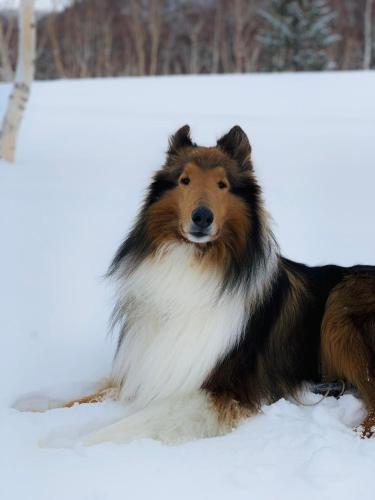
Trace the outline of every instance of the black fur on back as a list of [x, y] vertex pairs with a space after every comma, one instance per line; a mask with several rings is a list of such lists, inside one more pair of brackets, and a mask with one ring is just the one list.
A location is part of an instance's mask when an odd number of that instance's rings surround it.
[[[320, 363], [320, 332], [327, 299], [332, 289], [346, 277], [375, 270], [375, 266], [356, 266], [347, 268], [333, 265], [310, 267], [281, 257], [278, 275], [273, 284], [271, 292], [267, 298], [250, 317], [241, 341], [215, 368], [203, 387], [216, 396], [234, 399], [252, 410], [258, 410], [263, 403], [273, 403], [282, 397], [295, 396], [304, 382], [322, 382]], [[304, 284], [297, 314], [292, 314], [280, 321], [288, 296], [293, 285], [289, 276], [298, 276]]]

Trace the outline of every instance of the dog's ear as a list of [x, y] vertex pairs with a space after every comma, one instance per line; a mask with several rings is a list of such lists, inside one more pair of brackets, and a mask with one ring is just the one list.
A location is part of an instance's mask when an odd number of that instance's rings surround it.
[[242, 129], [242, 128], [237, 125], [232, 127], [229, 132], [220, 138], [217, 142], [217, 146], [221, 148], [226, 154], [238, 162], [241, 170], [252, 169], [251, 154], [251, 146], [248, 138], [246, 134]]
[[190, 125], [185, 125], [176, 131], [177, 132], [169, 138], [169, 142], [168, 155], [173, 155], [177, 154], [178, 150], [185, 147], [191, 147], [196, 145], [191, 141], [190, 130]]

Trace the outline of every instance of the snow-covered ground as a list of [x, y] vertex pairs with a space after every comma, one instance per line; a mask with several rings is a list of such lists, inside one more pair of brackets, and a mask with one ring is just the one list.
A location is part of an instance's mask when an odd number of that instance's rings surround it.
[[[375, 263], [374, 202], [375, 160], [375, 72], [321, 74], [139, 78], [35, 83], [20, 137], [17, 165], [0, 164], [0, 497], [4, 500], [102, 500], [163, 498], [194, 499], [224, 498], [265, 500], [338, 499], [374, 500], [375, 440], [362, 441], [350, 431], [363, 415], [362, 403], [349, 394], [338, 400], [330, 398], [315, 406], [301, 406], [281, 400], [228, 436], [171, 447], [147, 440], [121, 446], [106, 444], [90, 448], [47, 449], [38, 445], [48, 435], [73, 434], [119, 418], [124, 410], [114, 402], [55, 410], [42, 414], [20, 413], [11, 406], [20, 395], [37, 390], [59, 395], [65, 390], [81, 393], [83, 382], [96, 381], [108, 373], [114, 346], [105, 333], [112, 300], [110, 288], [102, 278], [114, 252], [133, 219], [152, 171], [161, 165], [169, 134], [182, 124], [190, 123], [196, 141], [208, 145], [238, 122], [250, 135], [255, 161], [282, 250], [288, 257], [314, 264], [334, 261], [341, 264]], [[9, 87], [0, 84], [0, 113], [4, 108]], [[319, 398], [307, 393], [304, 400], [312, 402]]]

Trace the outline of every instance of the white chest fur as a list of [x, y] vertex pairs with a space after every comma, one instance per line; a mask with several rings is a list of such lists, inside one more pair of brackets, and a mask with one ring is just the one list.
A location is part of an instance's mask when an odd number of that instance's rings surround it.
[[245, 296], [240, 293], [220, 293], [220, 285], [219, 276], [209, 270], [200, 267], [194, 257], [192, 245], [177, 245], [167, 249], [157, 258], [144, 262], [130, 277], [124, 278], [120, 299], [127, 318], [123, 338], [114, 361], [113, 376], [121, 385], [121, 400], [136, 400], [142, 406], [153, 400], [191, 392], [200, 388], [204, 381], [216, 364], [240, 338], [247, 317]]

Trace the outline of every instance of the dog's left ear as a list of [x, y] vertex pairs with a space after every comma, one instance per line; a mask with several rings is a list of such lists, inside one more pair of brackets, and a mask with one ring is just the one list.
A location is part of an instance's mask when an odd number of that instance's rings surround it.
[[186, 125], [178, 129], [176, 133], [169, 138], [169, 142], [168, 155], [173, 155], [177, 154], [178, 150], [185, 147], [190, 147], [195, 146], [191, 139], [190, 132], [190, 125]]
[[227, 155], [236, 160], [239, 165], [241, 170], [252, 169], [251, 154], [251, 146], [248, 138], [246, 134], [242, 129], [242, 128], [237, 125], [232, 127], [230, 131], [219, 139], [217, 142], [217, 146], [221, 148]]

